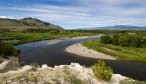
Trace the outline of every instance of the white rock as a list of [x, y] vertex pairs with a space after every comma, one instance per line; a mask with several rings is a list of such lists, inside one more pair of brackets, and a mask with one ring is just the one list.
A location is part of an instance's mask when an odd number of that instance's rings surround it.
[[54, 68], [60, 68], [60, 66], [54, 66]]
[[71, 63], [71, 67], [82, 68], [82, 66], [78, 63]]
[[22, 69], [28, 71], [26, 70], [31, 70], [32, 68], [32, 66], [28, 65], [26, 65], [22, 67]]
[[0, 64], [0, 72], [5, 72], [16, 69], [16, 66], [11, 62], [13, 61], [4, 61], [4, 62]]
[[25, 66], [16, 70], [11, 70], [3, 74], [15, 74], [22, 73], [27, 71], [32, 70], [32, 66], [28, 65], [25, 65]]
[[67, 65], [61, 65], [58, 67], [63, 68]]
[[125, 77], [119, 74], [113, 74], [111, 80], [109, 80], [113, 83], [111, 84], [120, 84], [120, 81], [126, 79], [128, 77]]
[[45, 68], [49, 68], [48, 65], [44, 64], [42, 66], [43, 70]]

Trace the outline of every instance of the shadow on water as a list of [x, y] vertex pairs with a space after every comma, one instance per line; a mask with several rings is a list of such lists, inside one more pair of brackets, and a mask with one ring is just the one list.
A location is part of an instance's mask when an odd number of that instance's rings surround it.
[[[80, 63], [81, 65], [90, 66], [96, 63], [98, 59], [92, 58], [90, 58], [79, 56], [78, 55], [65, 52], [64, 50], [66, 47], [71, 45], [77, 43], [88, 40], [97, 39], [98, 39], [97, 37], [93, 37], [91, 38], [73, 39], [60, 39], [63, 40], [63, 41], [59, 43], [51, 45], [48, 45], [49, 42], [53, 40], [42, 41], [29, 43], [28, 43], [16, 46], [18, 48], [22, 51], [22, 52], [19, 57], [21, 61], [22, 61], [26, 64], [34, 63], [38, 63], [39, 65], [46, 64], [49, 66], [53, 66], [52, 67], [56, 65], [70, 64], [71, 62]], [[114, 73], [116, 73], [139, 80], [146, 80], [146, 63], [136, 62], [129, 61], [113, 60], [105, 60], [107, 64], [107, 65], [111, 66], [114, 69]]]

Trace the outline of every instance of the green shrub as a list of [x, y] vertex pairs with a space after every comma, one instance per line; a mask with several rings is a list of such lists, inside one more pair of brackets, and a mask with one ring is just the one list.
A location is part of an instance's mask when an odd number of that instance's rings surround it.
[[109, 44], [108, 45], [104, 45], [102, 46], [111, 50], [121, 51], [121, 49], [117, 46]]
[[6, 43], [4, 43], [0, 42], [0, 55], [6, 58], [8, 57], [6, 56], [18, 56], [20, 52], [17, 48], [13, 47], [13, 45]]
[[111, 42], [111, 37], [108, 35], [104, 36], [101, 36], [100, 38], [100, 42], [104, 44], [110, 44]]
[[106, 63], [104, 61], [100, 60], [99, 59], [98, 63], [92, 66], [92, 69], [94, 73], [97, 78], [103, 80], [107, 80], [107, 81], [111, 79], [113, 72], [114, 71], [110, 68], [112, 67], [106, 66]]

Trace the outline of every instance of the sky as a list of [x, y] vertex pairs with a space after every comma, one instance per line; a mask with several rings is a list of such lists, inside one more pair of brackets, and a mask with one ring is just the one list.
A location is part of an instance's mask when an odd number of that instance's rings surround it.
[[58, 25], [66, 29], [85, 28], [89, 28], [100, 27], [116, 25], [125, 25], [142, 26], [146, 26], [146, 0], [0, 0], [0, 18], [4, 18], [19, 19], [27, 17], [37, 18], [43, 21]]

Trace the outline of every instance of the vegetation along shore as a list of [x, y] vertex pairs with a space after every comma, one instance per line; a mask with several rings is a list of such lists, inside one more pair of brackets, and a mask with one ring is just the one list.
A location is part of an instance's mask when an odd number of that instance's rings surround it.
[[127, 33], [123, 34], [119, 34], [109, 35], [105, 35], [100, 37], [100, 40], [95, 40], [83, 42], [82, 44], [87, 47], [103, 53], [117, 58], [118, 59], [124, 60], [128, 60], [137, 61], [146, 62], [146, 36], [145, 34], [133, 33]]

